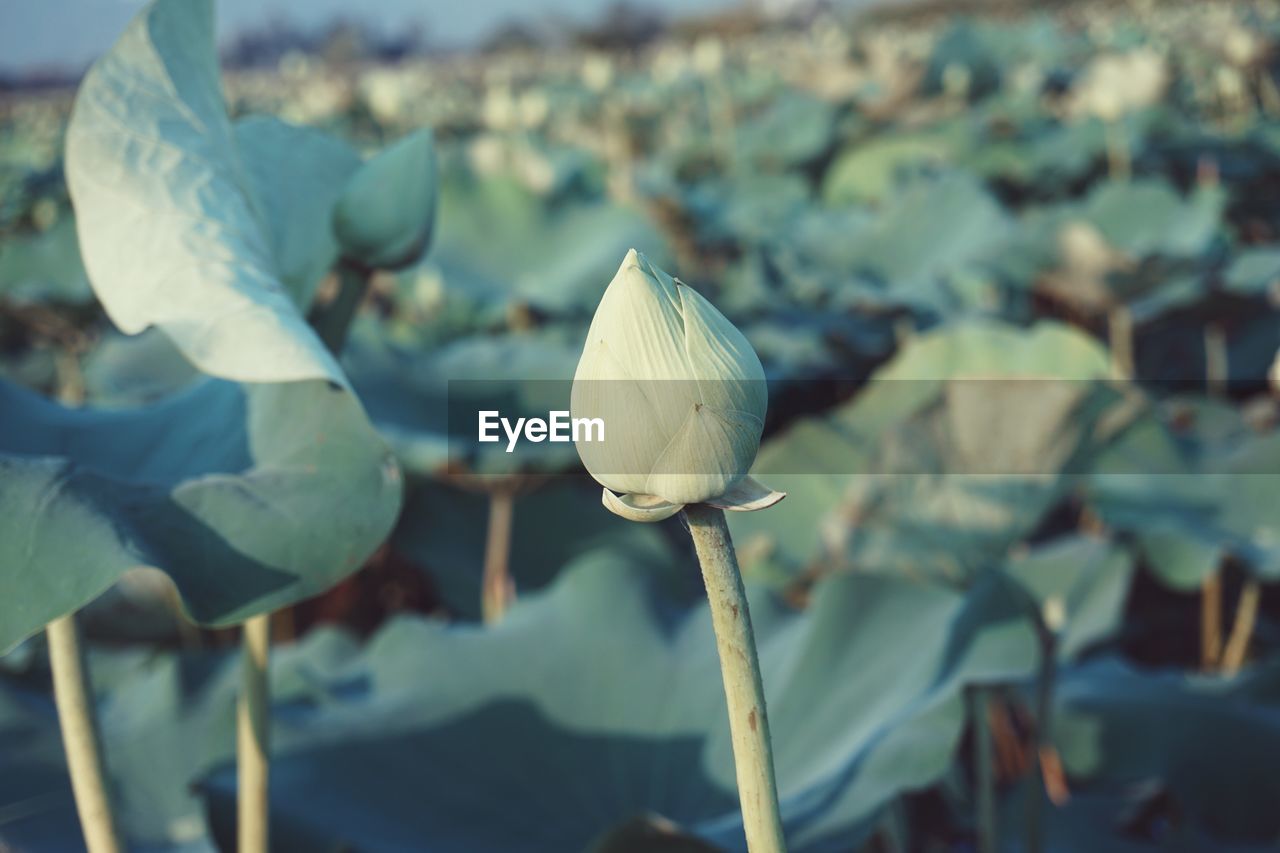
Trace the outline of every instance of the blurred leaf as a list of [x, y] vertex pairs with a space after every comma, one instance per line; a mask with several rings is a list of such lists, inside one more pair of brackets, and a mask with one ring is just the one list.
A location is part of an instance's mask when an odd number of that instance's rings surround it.
[[1227, 289], [1248, 294], [1259, 294], [1267, 297], [1274, 303], [1280, 300], [1280, 248], [1258, 247], [1244, 250], [1238, 253], [1224, 274], [1223, 281]]
[[1109, 244], [1135, 257], [1162, 255], [1173, 257], [1198, 257], [1205, 253], [1218, 233], [1226, 201], [1226, 192], [1220, 188], [1200, 188], [1184, 200], [1165, 181], [1145, 180], [1102, 183], [1093, 189], [1081, 210], [1085, 218], [1100, 231]]
[[906, 172], [922, 172], [947, 162], [951, 152], [944, 141], [925, 135], [894, 134], [865, 141], [839, 155], [827, 173], [822, 188], [824, 201], [830, 205], [878, 203], [891, 200], [889, 196]]
[[1001, 207], [971, 176], [952, 173], [935, 179], [918, 181], [891, 202], [870, 228], [852, 234], [843, 247], [849, 269], [867, 278], [885, 292], [885, 298], [899, 304], [939, 308], [956, 308], [956, 299], [945, 289], [948, 277], [974, 268], [1007, 237], [1010, 221]]
[[805, 422], [764, 443], [754, 473], [765, 482], [790, 494], [777, 509], [730, 519], [735, 533], [771, 554], [776, 547], [783, 562], [800, 569], [812, 563], [963, 579], [1002, 560], [1008, 548], [1032, 532], [1049, 509], [1064, 496], [1087, 456], [1110, 435], [1103, 416], [1119, 412], [1119, 399], [1101, 383], [1111, 373], [1106, 353], [1095, 341], [1068, 327], [1044, 323], [1027, 331], [989, 321], [966, 321], [915, 337], [850, 401], [819, 421]]
[[[744, 847], [710, 616], [700, 607], [682, 617], [653, 597], [642, 572], [618, 560], [587, 556], [544, 595], [521, 600], [497, 628], [485, 630], [406, 620], [393, 623], [373, 640], [366, 660], [373, 696], [314, 714], [309, 735], [282, 743], [272, 767], [279, 784], [271, 806], [281, 849], [313, 849], [321, 841], [343, 840], [364, 850], [397, 849], [430, 841], [434, 850], [576, 850], [638, 815], [659, 815], [694, 835], [733, 851]], [[757, 593], [752, 599], [788, 836], [793, 852], [844, 849], [868, 832], [883, 805], [898, 792], [928, 785], [946, 771], [964, 726], [963, 686], [971, 681], [1020, 677], [1033, 667], [1033, 639], [1007, 586], [983, 583], [967, 595], [888, 578], [854, 576], [828, 581], [815, 590], [813, 607], [800, 615]], [[216, 771], [203, 785], [223, 838], [231, 827], [235, 769]], [[913, 625], [911, 643], [900, 642], [903, 624]]]
[[199, 375], [192, 365], [183, 357], [167, 336], [154, 328], [135, 336], [126, 336], [115, 333], [104, 336], [85, 358], [83, 370], [87, 401], [93, 405], [119, 407], [144, 404], [154, 402], [193, 383]]
[[148, 407], [115, 411], [69, 410], [11, 386], [0, 384], [0, 398], [7, 416], [0, 423], [0, 579], [24, 594], [0, 598], [0, 648], [6, 649], [57, 616], [78, 608], [101, 593], [125, 570], [139, 565], [157, 567], [172, 576], [191, 615], [202, 623], [231, 624], [321, 592], [357, 568], [390, 531], [400, 503], [400, 471], [349, 392], [317, 382], [238, 386], [218, 380], [208, 380]]
[[[1149, 411], [1093, 462], [1084, 487], [1085, 498], [1106, 524], [1132, 535], [1155, 575], [1175, 589], [1193, 590], [1228, 557], [1237, 559], [1245, 569], [1265, 579], [1280, 578], [1280, 529], [1268, 509], [1280, 498], [1280, 432], [1255, 433], [1230, 408], [1220, 412], [1230, 424], [1216, 433], [1206, 428], [1216, 412], [1213, 404], [1190, 406], [1184, 401], [1176, 401]], [[1175, 427], [1178, 420], [1193, 417], [1197, 432]]]
[[375, 327], [367, 327], [353, 339], [344, 360], [353, 383], [379, 431], [391, 445], [407, 470], [420, 474], [440, 473], [453, 464], [472, 473], [502, 475], [533, 471], [554, 472], [580, 468], [575, 447], [569, 444], [521, 442], [508, 454], [506, 438], [484, 446], [477, 442], [477, 412], [491, 409], [512, 420], [521, 417], [545, 417], [553, 410], [568, 411], [571, 382], [579, 352], [546, 336], [512, 334], [501, 337], [475, 336], [458, 340], [429, 352], [400, 347], [374, 338]]
[[1125, 604], [1133, 572], [1132, 558], [1124, 549], [1105, 540], [1079, 535], [1071, 535], [1014, 556], [1005, 564], [1004, 571], [1030, 593], [1042, 608], [1059, 609], [1064, 620], [1058, 633], [1057, 648], [1060, 657], [1067, 660], [1074, 658], [1090, 646], [1110, 637], [1123, 622]]
[[439, 269], [447, 288], [502, 293], [508, 301], [523, 301], [553, 313], [586, 313], [594, 306], [616, 270], [618, 260], [632, 247], [656, 259], [666, 256], [661, 237], [647, 219], [634, 210], [600, 200], [571, 200], [555, 206], [546, 205], [534, 194], [508, 178], [482, 178], [455, 167], [443, 173], [440, 194], [439, 230], [429, 265]]
[[1217, 842], [1273, 841], [1280, 830], [1280, 817], [1272, 806], [1280, 794], [1280, 783], [1272, 769], [1280, 759], [1280, 716], [1276, 704], [1280, 689], [1276, 667], [1265, 667], [1233, 680], [1189, 677], [1174, 673], [1141, 673], [1115, 661], [1104, 660], [1064, 672], [1059, 683], [1053, 735], [1067, 772], [1084, 790], [1115, 792], [1134, 783], [1156, 781], [1168, 792], [1176, 809], [1176, 821], [1169, 832], [1201, 831]]
[[73, 304], [91, 302], [93, 297], [76, 242], [75, 219], [65, 214], [48, 230], [19, 238], [6, 237], [0, 244], [0, 297], [19, 303], [63, 302]]
[[[189, 652], [182, 654], [92, 649], [90, 659], [109, 776], [114, 786], [117, 814], [131, 850], [176, 853], [212, 850], [200, 800], [189, 784], [204, 768], [233, 757], [235, 748], [235, 709], [240, 677], [237, 655], [222, 652]], [[53, 703], [41, 672], [40, 679], [0, 678], [0, 792], [0, 837], [16, 851], [75, 850], [83, 847]], [[297, 644], [276, 646], [272, 653], [271, 692], [277, 709], [276, 731], [288, 731], [290, 717], [303, 709], [333, 701], [329, 691], [351, 689], [341, 678], [343, 667], [359, 652], [355, 640], [341, 631], [320, 628]]]
[[736, 127], [735, 142], [736, 155], [755, 168], [777, 171], [801, 167], [822, 155], [831, 143], [835, 126], [835, 111], [829, 104], [814, 97], [799, 93], [786, 93], [773, 100], [763, 111]]
[[[654, 525], [636, 525], [607, 512], [601, 512], [599, 486], [583, 477], [558, 476], [515, 498], [509, 571], [520, 597], [545, 586], [576, 556], [594, 550], [648, 557], [655, 573], [686, 572], [693, 578], [698, 570], [687, 560], [675, 560]], [[392, 540], [393, 547], [428, 572], [438, 592], [453, 614], [473, 621], [480, 617], [481, 579], [489, 505], [488, 495], [425, 481], [413, 487]]]

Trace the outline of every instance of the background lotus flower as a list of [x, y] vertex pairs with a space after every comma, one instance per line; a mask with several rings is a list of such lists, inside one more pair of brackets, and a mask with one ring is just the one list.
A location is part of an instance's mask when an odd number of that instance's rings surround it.
[[342, 247], [344, 257], [368, 267], [394, 270], [410, 266], [421, 258], [430, 241], [434, 220], [437, 183], [434, 141], [431, 131], [424, 129], [407, 136], [369, 160], [352, 176], [334, 210], [334, 231]]
[[634, 520], [655, 521], [671, 516], [687, 503], [707, 503], [723, 509], [750, 510], [765, 508], [783, 497], [746, 476], [759, 447], [767, 404], [767, 392], [761, 362], [744, 336], [707, 300], [654, 265], [633, 248], [607, 288], [591, 324], [574, 379], [571, 404], [573, 418], [600, 418], [605, 424], [604, 441], [587, 441], [585, 431], [576, 444], [585, 467], [605, 488], [604, 503], [615, 513]]

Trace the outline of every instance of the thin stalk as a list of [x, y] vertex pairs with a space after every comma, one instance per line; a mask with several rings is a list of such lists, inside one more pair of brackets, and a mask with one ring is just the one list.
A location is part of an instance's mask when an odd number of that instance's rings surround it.
[[972, 689], [972, 719], [974, 727], [975, 774], [978, 844], [980, 853], [996, 853], [998, 848], [995, 794], [996, 777], [994, 762], [994, 747], [988, 710], [990, 703], [989, 692], [986, 688], [976, 687]]
[[685, 513], [700, 563], [708, 597], [725, 690], [736, 774], [749, 853], [774, 853], [786, 850], [777, 792], [764, 691], [746, 594], [723, 510], [700, 504], [686, 506]]
[[483, 621], [487, 624], [494, 624], [501, 620], [514, 596], [514, 584], [510, 576], [509, 563], [514, 506], [513, 494], [509, 489], [496, 489], [489, 494], [490, 506], [482, 575], [481, 608]]
[[1111, 179], [1118, 181], [1127, 181], [1132, 173], [1131, 156], [1127, 138], [1123, 133], [1119, 121], [1106, 121], [1105, 130], [1109, 172]]
[[311, 324], [324, 344], [335, 354], [340, 353], [344, 345], [352, 321], [366, 293], [372, 274], [371, 270], [344, 260], [338, 263], [335, 269], [338, 280], [338, 292], [332, 301], [322, 309], [317, 310], [311, 317]]
[[72, 613], [53, 620], [46, 627], [56, 706], [79, 819], [89, 853], [118, 853], [123, 849], [113, 815], [105, 777], [103, 755], [97, 731], [95, 710], [76, 615]]
[[243, 853], [267, 853], [269, 837], [269, 706], [268, 667], [270, 640], [270, 613], [265, 613], [249, 618], [243, 626], [241, 676], [242, 686], [237, 709], [238, 828], [238, 852]]
[[[266, 853], [269, 846], [269, 665], [272, 613], [264, 613], [249, 618], [244, 624], [242, 637], [241, 690], [237, 705], [238, 849], [241, 853]], [[373, 271], [342, 260], [336, 267], [339, 289], [333, 301], [310, 317], [311, 324], [326, 347], [337, 356], [342, 350], [353, 318], [367, 290]]]
[[1280, 93], [1269, 71], [1262, 68], [1259, 79], [1260, 98], [1264, 111], [1273, 116], [1280, 115]]
[[1201, 670], [1212, 671], [1219, 662], [1222, 650], [1222, 626], [1221, 622], [1222, 592], [1222, 580], [1220, 568], [1215, 567], [1211, 574], [1202, 582], [1201, 607]]
[[1045, 756], [1052, 751], [1051, 724], [1052, 700], [1056, 676], [1056, 637], [1037, 612], [1034, 620], [1040, 647], [1040, 662], [1036, 688], [1036, 708], [1034, 724], [1034, 747], [1031, 751], [1029, 793], [1027, 804], [1027, 833], [1026, 846], [1029, 853], [1040, 853], [1043, 848], [1043, 815], [1046, 792], [1044, 780]]
[[1117, 305], [1108, 312], [1108, 336], [1112, 365], [1117, 374], [1124, 379], [1133, 379], [1135, 375], [1135, 358], [1133, 342], [1132, 316], [1127, 306]]
[[1245, 660], [1256, 620], [1260, 601], [1261, 587], [1257, 579], [1249, 578], [1245, 583], [1241, 591], [1232, 628], [1221, 658], [1221, 670], [1224, 675], [1230, 676], [1236, 674]]
[[1204, 351], [1206, 367], [1206, 390], [1210, 396], [1221, 398], [1227, 396], [1229, 377], [1229, 358], [1225, 331], [1220, 324], [1213, 323], [1206, 326], [1204, 330]]

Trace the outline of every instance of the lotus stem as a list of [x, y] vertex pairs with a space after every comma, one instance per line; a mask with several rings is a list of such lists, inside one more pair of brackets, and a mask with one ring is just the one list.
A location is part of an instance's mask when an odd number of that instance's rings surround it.
[[996, 853], [998, 848], [995, 793], [996, 778], [994, 763], [994, 748], [991, 723], [989, 717], [990, 697], [987, 688], [974, 687], [971, 694], [974, 731], [976, 805], [978, 837], [978, 848], [981, 853]]
[[1222, 631], [1221, 618], [1222, 596], [1222, 581], [1220, 569], [1215, 567], [1211, 574], [1205, 578], [1202, 584], [1201, 605], [1201, 668], [1205, 671], [1211, 671], [1217, 666], [1222, 652]]
[[[238, 853], [267, 853], [269, 842], [269, 752], [270, 702], [268, 672], [271, 638], [271, 612], [249, 617], [244, 623], [242, 636], [241, 691], [237, 706], [237, 733]], [[310, 321], [321, 341], [337, 356], [343, 349], [351, 323], [368, 287], [373, 271], [343, 259], [337, 266], [338, 293], [329, 305], [311, 316]]]
[[1108, 339], [1113, 369], [1120, 377], [1130, 380], [1135, 379], [1135, 358], [1133, 342], [1132, 316], [1127, 306], [1117, 304], [1108, 312]]
[[1221, 398], [1226, 397], [1229, 386], [1229, 357], [1225, 332], [1220, 324], [1212, 323], [1204, 328], [1204, 353], [1206, 368], [1206, 390], [1210, 396]]
[[485, 624], [495, 624], [502, 619], [514, 595], [514, 585], [510, 575], [509, 562], [514, 506], [513, 493], [508, 489], [495, 489], [489, 495], [490, 507], [482, 576], [481, 603], [482, 618]]
[[331, 302], [311, 317], [311, 323], [321, 340], [332, 353], [339, 354], [344, 347], [351, 323], [365, 295], [372, 276], [372, 270], [343, 259], [335, 268], [338, 281], [338, 292]]
[[1269, 71], [1264, 68], [1259, 71], [1259, 80], [1260, 98], [1264, 111], [1273, 116], [1280, 115], [1280, 93]]
[[46, 628], [55, 699], [66, 757], [78, 813], [87, 849], [91, 853], [118, 853], [123, 849], [112, 810], [105, 776], [103, 755], [97, 730], [95, 709], [76, 615], [72, 613], [53, 620]]
[[723, 511], [705, 504], [689, 505], [684, 510], [699, 559], [709, 602], [726, 696], [738, 788], [749, 853], [774, 853], [786, 850], [776, 784], [764, 690], [745, 589]]
[[1235, 675], [1243, 665], [1252, 635], [1259, 607], [1262, 586], [1256, 578], [1248, 578], [1241, 591], [1232, 628], [1221, 658], [1221, 672], [1228, 676]]
[[268, 667], [270, 640], [270, 614], [261, 614], [247, 619], [243, 626], [242, 649], [242, 686], [237, 708], [238, 830], [238, 852], [243, 853], [267, 853], [269, 837], [269, 700]]
[[1055, 634], [1046, 624], [1037, 609], [1033, 620], [1039, 641], [1040, 657], [1036, 688], [1036, 704], [1033, 745], [1030, 757], [1029, 792], [1027, 803], [1027, 832], [1026, 847], [1029, 853], [1040, 853], [1043, 849], [1043, 804], [1046, 797], [1046, 787], [1044, 779], [1045, 757], [1053, 751], [1051, 732], [1051, 716], [1056, 674], [1057, 643]]
[[1123, 134], [1119, 121], [1106, 121], [1105, 129], [1109, 174], [1112, 179], [1118, 181], [1127, 181], [1130, 177], [1132, 169], [1130, 150], [1127, 137]]

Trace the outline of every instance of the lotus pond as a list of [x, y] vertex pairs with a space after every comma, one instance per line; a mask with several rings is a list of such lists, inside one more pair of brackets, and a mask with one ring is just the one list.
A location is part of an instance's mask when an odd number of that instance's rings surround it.
[[[1263, 851], [1280, 844], [1280, 2], [976, 4], [749, 18], [751, 26], [687, 25], [622, 51], [516, 48], [382, 64], [293, 56], [270, 70], [221, 69], [211, 0], [153, 0], [73, 89], [0, 91], [0, 851], [744, 851], [897, 851]], [[572, 442], [476, 442], [474, 412], [543, 413], [580, 404], [584, 379], [692, 380], [645, 397], [685, 394], [720, 438], [687, 445], [641, 419], [626, 439], [655, 457], [625, 476]]]

